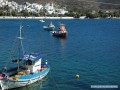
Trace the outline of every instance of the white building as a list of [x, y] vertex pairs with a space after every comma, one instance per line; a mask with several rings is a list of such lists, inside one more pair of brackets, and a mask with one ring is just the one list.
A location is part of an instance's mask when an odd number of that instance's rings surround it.
[[63, 9], [56, 9], [55, 14], [61, 15], [65, 15], [63, 14], [67, 13], [69, 12]]
[[23, 5], [18, 5], [17, 11], [20, 12], [23, 10]]
[[0, 0], [0, 7], [2, 7], [8, 4], [8, 1], [6, 0]]
[[14, 1], [10, 2], [7, 1], [9, 0], [0, 0], [0, 7], [3, 7], [7, 5], [9, 8], [10, 13], [12, 10], [18, 10], [16, 11], [20, 12], [24, 10], [25, 10], [29, 11], [27, 12], [38, 13], [42, 10], [43, 10], [47, 13], [45, 14], [58, 14], [56, 15], [60, 14], [64, 15], [64, 14], [69, 12], [64, 9], [59, 9], [57, 5], [56, 6], [52, 3], [48, 3], [44, 6], [36, 3], [31, 4], [27, 2], [23, 5], [19, 5], [15, 2]]
[[39, 11], [40, 10], [44, 7], [43, 6], [36, 3], [34, 3], [31, 5], [31, 9], [32, 8]]
[[48, 15], [49, 14], [55, 13], [55, 10], [53, 2], [52, 4], [48, 3], [44, 6], [44, 9]]

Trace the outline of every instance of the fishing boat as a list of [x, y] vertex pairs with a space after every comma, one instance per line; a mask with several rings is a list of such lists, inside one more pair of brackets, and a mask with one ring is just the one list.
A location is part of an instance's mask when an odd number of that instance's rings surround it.
[[52, 23], [51, 21], [50, 24], [46, 26], [43, 26], [43, 29], [46, 30], [52, 31], [56, 28], [55, 27]]
[[52, 32], [53, 36], [64, 38], [67, 36], [67, 32], [64, 24], [60, 24], [58, 31], [54, 31]]
[[26, 86], [36, 82], [40, 80], [45, 77], [48, 73], [50, 69], [50, 68], [46, 59], [43, 59], [43, 56], [41, 54], [37, 53], [33, 53], [27, 54], [24, 50], [22, 42], [23, 37], [22, 36], [22, 26], [20, 26], [20, 31], [18, 39], [18, 58], [13, 60], [10, 60], [13, 67], [15, 65], [17, 66], [13, 68], [9, 68], [6, 66], [4, 67], [0, 75], [0, 85], [2, 89], [3, 90], [15, 88]]

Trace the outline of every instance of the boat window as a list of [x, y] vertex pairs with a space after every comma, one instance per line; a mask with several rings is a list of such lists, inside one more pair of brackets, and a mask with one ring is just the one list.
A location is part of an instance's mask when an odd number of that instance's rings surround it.
[[32, 61], [31, 60], [27, 60], [25, 63], [25, 65], [33, 65]]

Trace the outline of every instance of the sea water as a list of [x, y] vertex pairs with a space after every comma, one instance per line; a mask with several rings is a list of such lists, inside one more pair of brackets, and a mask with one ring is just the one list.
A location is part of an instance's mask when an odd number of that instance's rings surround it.
[[[11, 67], [15, 65], [15, 63], [11, 63], [11, 57], [15, 57], [14, 54], [16, 49], [16, 38], [18, 35], [19, 30], [19, 26], [22, 25], [23, 27], [23, 32], [24, 30], [23, 37], [24, 37], [23, 42], [24, 48], [26, 52], [38, 52], [45, 55], [47, 59], [51, 69], [46, 78], [34, 84], [24, 87], [16, 89], [19, 90], [91, 90], [91, 85], [116, 85], [120, 86], [120, 21], [118, 20], [47, 20], [46, 19], [44, 23], [42, 23], [38, 20], [0, 20], [0, 68], [2, 69], [5, 65]], [[59, 23], [62, 23], [66, 25], [66, 28], [68, 32], [68, 35], [66, 39], [57, 38], [52, 36], [51, 32], [43, 30], [43, 25], [47, 25], [52, 21], [55, 26], [56, 26], [55, 30], [58, 30]], [[74, 75], [79, 74], [79, 79], [76, 79]]]

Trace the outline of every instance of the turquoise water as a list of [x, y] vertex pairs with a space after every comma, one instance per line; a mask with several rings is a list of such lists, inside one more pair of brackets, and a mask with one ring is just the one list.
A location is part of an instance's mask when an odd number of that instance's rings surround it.
[[[27, 52], [38, 52], [43, 54], [47, 57], [51, 70], [47, 76], [46, 78], [45, 78], [41, 81], [29, 86], [21, 88], [16, 89], [19, 90], [91, 90], [90, 85], [120, 85], [120, 21], [118, 20], [52, 20], [53, 24], [56, 26], [56, 30], [59, 23], [60, 22], [65, 24], [68, 32], [68, 36], [66, 39], [62, 39], [58, 38], [52, 36], [51, 33], [42, 29], [43, 26], [49, 24], [50, 20], [46, 20], [45, 24], [38, 21], [40, 20], [0, 20], [0, 68], [2, 68], [6, 63], [10, 67], [14, 65], [10, 63], [7, 63], [9, 60], [11, 56], [11, 50], [13, 50], [13, 45], [19, 29], [19, 25], [22, 24], [24, 27], [24, 37], [25, 39], [23, 41], [24, 47]], [[77, 72], [80, 76], [79, 80], [74, 79]]]

